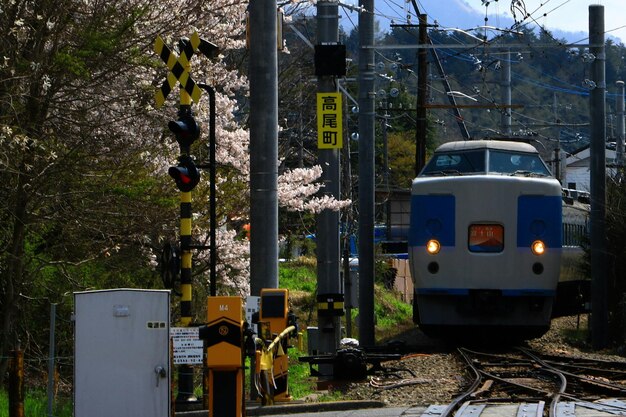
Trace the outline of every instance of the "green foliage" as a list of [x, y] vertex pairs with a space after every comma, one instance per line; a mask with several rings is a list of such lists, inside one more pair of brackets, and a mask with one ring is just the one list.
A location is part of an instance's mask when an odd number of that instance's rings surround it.
[[314, 264], [312, 265], [303, 260], [281, 263], [279, 270], [279, 286], [282, 288], [287, 288], [293, 291], [305, 291], [311, 293], [316, 292], [317, 281], [316, 280], [316, 269]]
[[375, 305], [375, 315], [377, 328], [384, 332], [390, 330], [397, 331], [400, 325], [405, 325], [412, 321], [412, 306], [398, 299], [398, 297], [393, 292], [377, 287], [375, 290], [375, 296], [376, 300]]
[[315, 392], [316, 386], [315, 380], [310, 375], [310, 367], [308, 363], [299, 361], [300, 356], [306, 356], [306, 352], [302, 352], [295, 348], [291, 348], [288, 352], [289, 358], [289, 377], [288, 381], [290, 394], [295, 399], [300, 399]]
[[88, 79], [91, 73], [88, 67], [83, 59], [74, 55], [69, 51], [59, 51], [54, 57], [54, 63], [60, 72], [68, 72], [74, 75], [79, 78]]
[[392, 184], [398, 187], [409, 188], [415, 175], [415, 157], [416, 147], [414, 131], [404, 131], [390, 134], [388, 138], [388, 146], [390, 173], [390, 179]]
[[[25, 393], [24, 409], [25, 417], [39, 417], [48, 415], [47, 412], [47, 396], [45, 392], [39, 391], [29, 391]], [[72, 417], [73, 413], [73, 408], [71, 400], [64, 398], [56, 398], [53, 409], [53, 415], [56, 417]], [[9, 403], [7, 391], [0, 390], [0, 417], [9, 417]]]
[[81, 79], [90, 79], [93, 73], [100, 70], [100, 65], [124, 51], [127, 57], [141, 55], [141, 51], [135, 47], [128, 48], [129, 39], [135, 34], [135, 25], [137, 21], [145, 12], [140, 9], [124, 10], [118, 10], [114, 7], [109, 6], [99, 14], [88, 24], [79, 24], [73, 27], [80, 42], [57, 51], [53, 58], [54, 65], [60, 73], [70, 73]]

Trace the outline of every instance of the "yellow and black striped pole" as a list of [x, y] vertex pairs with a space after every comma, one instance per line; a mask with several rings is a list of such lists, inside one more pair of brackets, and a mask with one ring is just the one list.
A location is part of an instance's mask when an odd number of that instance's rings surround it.
[[[181, 278], [180, 323], [184, 328], [191, 325], [193, 316], [192, 311], [192, 253], [191, 249], [192, 239], [192, 191], [180, 191], [180, 233], [181, 255]], [[186, 402], [198, 400], [194, 394], [194, 368], [190, 365], [179, 365], [179, 377], [177, 402]], [[191, 97], [185, 89], [180, 88], [180, 106], [179, 115], [191, 113]], [[181, 41], [181, 53], [178, 62], [184, 64], [184, 73], [189, 74], [190, 66], [189, 59], [192, 53], [186, 53], [186, 47]], [[181, 156], [190, 156], [190, 144], [179, 141]]]
[[[158, 35], [154, 47], [154, 51], [165, 63], [170, 71], [161, 87], [155, 91], [155, 100], [157, 109], [163, 105], [168, 95], [178, 82], [180, 85], [180, 106], [178, 114], [178, 121], [171, 121], [168, 125], [169, 129], [176, 135], [176, 139], [180, 146], [180, 155], [178, 165], [174, 167], [170, 167], [168, 172], [174, 179], [181, 193], [180, 199], [181, 291], [180, 314], [180, 325], [186, 327], [191, 326], [193, 320], [192, 305], [192, 244], [191, 236], [192, 224], [191, 190], [196, 186], [201, 176], [190, 155], [190, 148], [192, 144], [199, 136], [199, 128], [195, 121], [191, 108], [192, 101], [199, 102], [202, 91], [192, 78], [190, 74], [190, 60], [197, 49], [210, 59], [216, 57], [219, 52], [219, 48], [213, 44], [200, 38], [197, 32], [194, 32], [190, 39], [181, 39], [179, 43], [180, 54], [178, 56], [169, 49], [162, 38]], [[179, 370], [177, 403], [195, 401], [193, 382], [193, 367], [189, 365], [180, 365]], [[212, 127], [214, 124], [214, 111], [212, 110]], [[211, 97], [213, 110], [214, 101], [214, 93]], [[212, 129], [212, 138], [214, 134]]]
[[[192, 199], [191, 191], [187, 192], [181, 191], [180, 200], [180, 230], [181, 252], [181, 326], [190, 326], [192, 319], [192, 310], [191, 306], [192, 300], [192, 257], [191, 246], [192, 224], [192, 209], [191, 205]], [[191, 97], [185, 89], [180, 89], [180, 113], [183, 113], [183, 109], [190, 109], [191, 105]], [[181, 145], [181, 155], [190, 153], [189, 147]], [[184, 71], [189, 73], [190, 67], [189, 59], [184, 59], [185, 66]], [[182, 52], [181, 57], [186, 57], [185, 48], [181, 45]]]
[[180, 321], [182, 326], [186, 327], [190, 325], [192, 321], [192, 253], [190, 248], [191, 244], [191, 239], [192, 221], [191, 217], [192, 213], [191, 204], [191, 192], [181, 192], [180, 197], [180, 229], [181, 253], [181, 303], [180, 307], [181, 313], [181, 317]]

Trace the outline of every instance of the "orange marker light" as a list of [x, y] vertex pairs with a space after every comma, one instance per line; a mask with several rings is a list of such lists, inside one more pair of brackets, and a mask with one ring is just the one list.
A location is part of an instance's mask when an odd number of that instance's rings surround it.
[[546, 250], [546, 247], [543, 241], [539, 240], [537, 240], [532, 243], [531, 247], [532, 253], [538, 256], [539, 256], [544, 254]]
[[427, 252], [432, 255], [437, 254], [440, 250], [441, 246], [439, 242], [439, 241], [432, 239], [427, 242], [426, 247]]

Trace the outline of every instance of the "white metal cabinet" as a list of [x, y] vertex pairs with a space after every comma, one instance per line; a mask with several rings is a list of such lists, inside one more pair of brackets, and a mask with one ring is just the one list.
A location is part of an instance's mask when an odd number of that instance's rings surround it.
[[170, 312], [170, 292], [163, 290], [112, 289], [108, 290], [81, 292], [74, 293], [75, 308], [74, 417], [170, 417], [170, 401], [171, 397], [169, 344]]

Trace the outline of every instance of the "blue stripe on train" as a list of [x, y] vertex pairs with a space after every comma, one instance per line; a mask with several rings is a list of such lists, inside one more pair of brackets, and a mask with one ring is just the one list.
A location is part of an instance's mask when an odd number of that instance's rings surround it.
[[408, 246], [425, 246], [428, 240], [433, 238], [437, 238], [442, 246], [455, 246], [455, 195], [414, 195], [411, 199], [411, 209], [410, 230], [408, 240]]
[[560, 196], [521, 195], [518, 199], [518, 204], [517, 211], [518, 215], [517, 228], [517, 247], [530, 247], [533, 241], [541, 238], [548, 247], [559, 248], [562, 246], [562, 200]]

